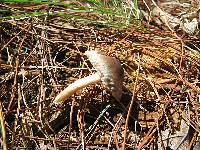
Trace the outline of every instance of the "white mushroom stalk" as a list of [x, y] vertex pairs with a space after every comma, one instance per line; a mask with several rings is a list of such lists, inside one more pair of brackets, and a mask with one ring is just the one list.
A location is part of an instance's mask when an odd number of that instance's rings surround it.
[[62, 103], [65, 100], [67, 99], [78, 91], [84, 88], [85, 87], [90, 86], [88, 85], [99, 83], [101, 80], [101, 78], [99, 74], [97, 73], [90, 75], [86, 77], [76, 80], [75, 82], [71, 84], [60, 93], [57, 95], [54, 101], [55, 105], [56, 104]]
[[92, 84], [96, 84], [97, 83], [102, 82], [103, 86], [109, 90], [113, 96], [114, 97], [118, 100], [120, 100], [122, 93], [122, 88], [124, 73], [123, 74], [123, 69], [119, 61], [115, 58], [99, 54], [95, 51], [86, 51], [85, 54], [89, 59], [96, 70], [98, 72], [96, 73], [80, 79], [71, 84], [66, 88], [59, 94], [56, 97], [54, 101], [54, 103], [58, 104], [63, 102], [78, 91]]

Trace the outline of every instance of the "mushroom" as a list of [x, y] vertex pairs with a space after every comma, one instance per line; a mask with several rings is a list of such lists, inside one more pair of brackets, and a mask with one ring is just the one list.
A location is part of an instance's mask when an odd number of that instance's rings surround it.
[[66, 88], [59, 94], [56, 97], [54, 101], [55, 104], [61, 103], [63, 102], [72, 95], [83, 88], [89, 85], [97, 83], [102, 82], [103, 86], [109, 90], [114, 98], [118, 100], [122, 99], [121, 98], [122, 92], [123, 79], [124, 75], [123, 69], [120, 62], [116, 58], [99, 54], [95, 51], [86, 51], [85, 54], [89, 59], [94, 68], [95, 68], [97, 72], [93, 74], [83, 78], [77, 80]]

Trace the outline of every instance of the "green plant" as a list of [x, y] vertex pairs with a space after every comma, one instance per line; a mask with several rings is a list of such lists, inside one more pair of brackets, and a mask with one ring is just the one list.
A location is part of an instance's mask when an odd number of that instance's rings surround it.
[[[68, 3], [62, 3], [62, 1], [56, 1], [50, 0], [52, 1], [42, 0], [4, 0], [5, 4], [15, 3], [19, 4], [27, 4], [25, 5], [21, 5], [20, 8], [3, 8], [2, 7], [1, 12], [9, 12], [9, 15], [3, 16], [2, 15], [1, 20], [20, 19], [27, 18], [27, 17], [50, 16], [58, 16], [62, 17], [83, 23], [90, 24], [108, 26], [119, 28], [127, 27], [131, 24], [133, 19], [139, 19], [139, 11], [137, 3], [137, 0], [128, 0], [124, 1], [120, 0], [115, 0], [106, 2], [98, 0], [83, 0], [78, 3], [76, 3], [72, 1]], [[36, 7], [36, 8], [33, 6], [43, 5], [44, 3], [46, 8], [41, 9]], [[28, 4], [30, 8], [33, 7], [33, 9], [28, 9], [28, 11], [26, 7], [24, 7]]]

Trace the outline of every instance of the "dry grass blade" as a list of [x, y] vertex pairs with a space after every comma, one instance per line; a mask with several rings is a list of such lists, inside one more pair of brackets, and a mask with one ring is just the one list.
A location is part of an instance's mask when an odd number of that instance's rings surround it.
[[7, 150], [8, 148], [7, 144], [6, 131], [4, 120], [4, 117], [2, 111], [2, 105], [0, 102], [0, 116], [1, 130], [2, 140], [1, 140], [3, 148], [3, 150]]
[[133, 90], [132, 94], [133, 93], [132, 99], [129, 106], [128, 112], [126, 118], [125, 128], [123, 136], [124, 136], [124, 139], [122, 145], [122, 150], [125, 150], [126, 146], [126, 144], [127, 132], [129, 119], [132, 109], [135, 97], [136, 89], [138, 82], [138, 78], [140, 70], [140, 58], [139, 57], [141, 56], [138, 55], [138, 59], [139, 59], [137, 71], [136, 75], [135, 84]]

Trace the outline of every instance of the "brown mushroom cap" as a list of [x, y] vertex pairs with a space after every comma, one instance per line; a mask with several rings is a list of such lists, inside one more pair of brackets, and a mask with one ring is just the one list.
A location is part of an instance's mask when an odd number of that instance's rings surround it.
[[113, 57], [103, 55], [99, 54], [95, 51], [86, 51], [85, 54], [89, 59], [92, 64], [99, 74], [101, 78], [101, 80], [103, 84], [112, 94], [117, 100], [120, 100], [121, 98], [122, 93], [122, 89], [124, 74], [123, 69], [121, 65], [120, 61]]

